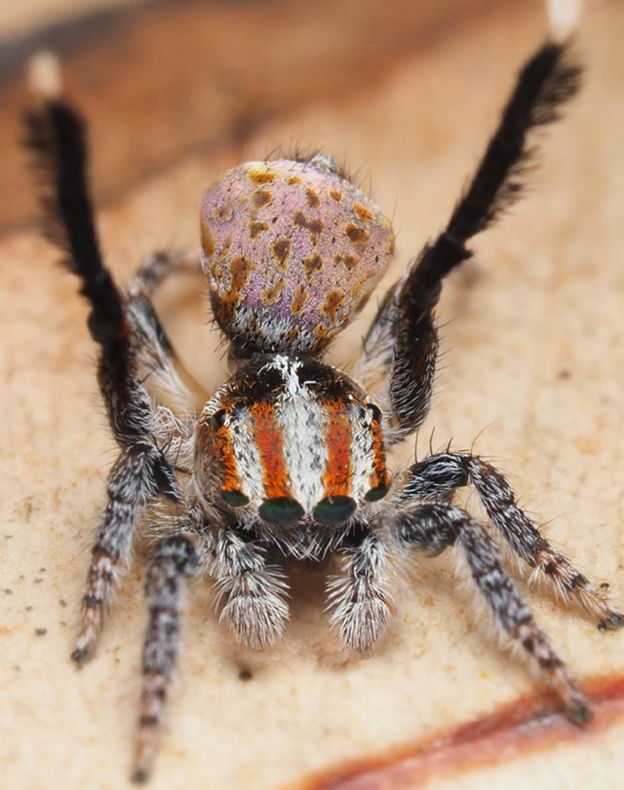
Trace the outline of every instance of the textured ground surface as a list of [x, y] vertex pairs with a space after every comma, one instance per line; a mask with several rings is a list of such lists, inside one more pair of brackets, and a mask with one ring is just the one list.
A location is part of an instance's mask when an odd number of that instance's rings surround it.
[[[478, 257], [446, 286], [441, 308], [445, 353], [434, 409], [419, 440], [423, 454], [434, 426], [433, 446], [471, 447], [496, 460], [510, 476], [525, 506], [545, 522], [544, 532], [598, 582], [611, 581], [613, 597], [624, 604], [622, 446], [621, 441], [624, 356], [623, 180], [624, 101], [624, 12], [617, 0], [591, 4], [578, 45], [589, 68], [585, 91], [543, 143], [543, 160], [526, 199], [499, 227], [477, 241]], [[137, 699], [143, 618], [140, 563], [128, 573], [94, 662], [77, 674], [68, 659], [106, 472], [114, 454], [95, 391], [90, 343], [74, 281], [55, 270], [51, 250], [28, 228], [0, 238], [1, 412], [4, 416], [0, 521], [2, 577], [0, 596], [0, 760], [5, 788], [115, 788], [125, 785]], [[283, 644], [261, 656], [237, 649], [214, 617], [209, 586], [196, 587], [189, 602], [179, 679], [153, 788], [297, 788], [316, 773], [430, 737], [490, 713], [536, 689], [524, 665], [502, 652], [474, 616], [469, 586], [456, 580], [452, 554], [417, 564], [393, 626], [374, 656], [355, 662], [342, 656], [326, 630], [322, 575], [295, 575], [291, 625]], [[346, 159], [394, 221], [399, 241], [395, 277], [413, 252], [441, 225], [486, 139], [518, 65], [540, 39], [544, 26], [539, 4], [525, 3], [473, 15], [408, 49], [369, 86], [316, 97], [259, 124], [244, 144], [188, 154], [109, 201], [100, 218], [109, 262], [121, 281], [129, 276], [139, 257], [156, 246], [196, 244], [197, 208], [203, 187], [238, 160], [262, 156], [283, 142], [325, 146]], [[621, 746], [624, 724], [615, 719], [608, 727], [550, 741], [547, 749], [515, 755], [514, 743], [506, 745], [508, 760], [429, 775], [436, 787], [518, 786], [615, 787], [624, 767]], [[530, 597], [539, 620], [580, 679], [621, 673], [624, 635], [598, 633], [591, 622], [536, 592]], [[159, 306], [188, 365], [211, 387], [223, 371], [192, 282], [164, 294]], [[336, 361], [352, 357], [373, 304], [330, 353]], [[396, 454], [396, 466], [412, 457], [412, 445]], [[416, 786], [413, 775], [400, 786]]]

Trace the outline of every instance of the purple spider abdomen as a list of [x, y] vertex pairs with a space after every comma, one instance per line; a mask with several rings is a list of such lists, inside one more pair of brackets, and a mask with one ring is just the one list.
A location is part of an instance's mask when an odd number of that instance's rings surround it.
[[389, 221], [373, 203], [345, 177], [335, 172], [330, 158], [318, 154], [307, 161], [283, 160], [247, 163], [233, 169], [204, 193], [201, 210], [202, 267], [209, 277], [210, 293], [215, 319], [239, 352], [261, 351], [268, 352], [285, 351], [316, 354], [359, 313], [388, 267], [394, 251], [394, 235]]

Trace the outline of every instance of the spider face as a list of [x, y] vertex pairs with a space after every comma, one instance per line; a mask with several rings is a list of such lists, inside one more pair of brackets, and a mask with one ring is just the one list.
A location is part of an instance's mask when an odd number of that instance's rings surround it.
[[360, 508], [385, 496], [390, 486], [383, 445], [380, 410], [367, 400], [364, 392], [346, 376], [312, 358], [281, 355], [258, 355], [241, 369], [207, 404], [197, 425], [195, 462], [199, 486], [207, 500], [218, 494], [219, 503], [236, 512], [236, 518], [260, 518], [265, 524], [282, 527], [304, 521], [327, 525], [342, 525]]

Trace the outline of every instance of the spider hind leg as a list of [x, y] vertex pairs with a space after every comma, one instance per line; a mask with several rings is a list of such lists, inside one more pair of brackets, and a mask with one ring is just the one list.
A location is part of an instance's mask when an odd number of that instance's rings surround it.
[[450, 504], [418, 504], [402, 515], [396, 527], [396, 539], [406, 547], [414, 547], [432, 554], [437, 554], [447, 546], [455, 544], [461, 548], [474, 582], [491, 612], [498, 628], [512, 644], [521, 648], [540, 677], [557, 693], [563, 704], [566, 715], [573, 723], [583, 724], [590, 720], [592, 715], [587, 699], [570, 674], [562, 660], [553, 649], [547, 637], [535, 622], [532, 614], [519, 591], [500, 563], [498, 548], [483, 525], [474, 520], [469, 514]]
[[199, 557], [191, 540], [185, 536], [167, 537], [159, 543], [147, 570], [145, 592], [149, 616], [144, 642], [142, 670], [143, 676], [138, 732], [136, 742], [134, 767], [132, 776], [133, 782], [142, 783], [148, 780], [158, 747], [159, 737], [165, 710], [167, 694], [179, 650], [179, 629], [181, 588], [186, 577], [192, 576], [199, 570]]
[[464, 453], [448, 452], [430, 456], [410, 468], [408, 481], [397, 496], [399, 501], [415, 498], [449, 503], [454, 492], [459, 486], [474, 485], [491, 521], [496, 527], [514, 555], [527, 567], [533, 569], [533, 578], [542, 580], [556, 591], [564, 602], [577, 602], [596, 619], [601, 630], [624, 627], [624, 614], [611, 607], [602, 592], [562, 554], [554, 550], [537, 526], [518, 505], [512, 487], [502, 474], [480, 457]]

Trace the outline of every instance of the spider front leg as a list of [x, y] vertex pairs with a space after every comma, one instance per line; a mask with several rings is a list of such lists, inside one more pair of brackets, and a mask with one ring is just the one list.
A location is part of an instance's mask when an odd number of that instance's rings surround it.
[[282, 635], [289, 613], [285, 599], [288, 589], [281, 567], [268, 565], [262, 548], [241, 531], [225, 527], [217, 533], [213, 556], [209, 571], [217, 586], [218, 598], [225, 601], [219, 618], [227, 623], [241, 643], [255, 649], [261, 649], [276, 642]]
[[547, 637], [536, 624], [530, 611], [512, 580], [500, 565], [498, 548], [485, 528], [464, 511], [446, 504], [424, 504], [413, 506], [399, 516], [395, 528], [396, 539], [406, 547], [410, 546], [434, 555], [440, 553], [445, 547], [456, 544], [462, 549], [473, 579], [494, 617], [497, 626], [512, 642], [522, 648], [541, 676], [555, 691], [563, 702], [566, 714], [574, 723], [582, 724], [591, 719], [591, 712], [586, 697], [573, 680], [563, 662], [553, 649]]
[[442, 502], [449, 502], [456, 488], [472, 484], [476, 489], [492, 523], [496, 526], [514, 554], [529, 566], [542, 578], [559, 592], [564, 601], [576, 600], [597, 620], [599, 629], [618, 628], [624, 626], [624, 615], [610, 607], [603, 594], [562, 554], [554, 550], [537, 526], [517, 504], [513, 490], [504, 476], [482, 458], [464, 453], [447, 452], [431, 456], [412, 466], [406, 483], [396, 496], [398, 501], [424, 499]]
[[[560, 117], [561, 107], [578, 91], [581, 69], [570, 61], [567, 44], [546, 42], [524, 66], [476, 171], [453, 211], [445, 228], [432, 242], [427, 244], [406, 274], [386, 295], [364, 340], [362, 353], [355, 367], [354, 376], [364, 384], [384, 412], [384, 436], [387, 445], [401, 440], [419, 428], [428, 413], [435, 374], [438, 341], [435, 323], [435, 310], [440, 297], [443, 279], [473, 254], [467, 245], [471, 238], [491, 225], [522, 193], [522, 177], [534, 153], [529, 141], [530, 132], [537, 127], [551, 123]], [[381, 387], [371, 387], [372, 379], [380, 379], [384, 382]]]
[[26, 119], [29, 145], [34, 155], [34, 165], [42, 175], [41, 203], [45, 213], [45, 228], [50, 239], [62, 252], [64, 266], [80, 279], [81, 289], [91, 308], [88, 320], [90, 334], [99, 348], [98, 381], [112, 431], [121, 451], [109, 478], [108, 503], [97, 535], [87, 581], [82, 624], [73, 657], [79, 664], [91, 655], [101, 628], [103, 612], [113, 584], [115, 566], [128, 558], [135, 524], [143, 506], [160, 494], [180, 502], [178, 487], [170, 461], [153, 438], [158, 426], [154, 405], [142, 383], [146, 371], [141, 369], [147, 357], [157, 358], [163, 354], [152, 320], [142, 321], [143, 313], [118, 290], [102, 258], [88, 186], [86, 133], [84, 122], [75, 110], [45, 83], [45, 89]]
[[328, 607], [331, 611], [330, 622], [345, 646], [354, 653], [363, 653], [369, 650], [382, 634], [389, 620], [392, 610], [391, 578], [391, 562], [385, 536], [375, 532], [366, 532], [353, 547], [345, 550], [342, 559], [341, 574], [330, 578], [327, 585], [328, 597]]
[[179, 645], [180, 598], [185, 578], [195, 575], [200, 568], [199, 555], [191, 539], [183, 535], [167, 537], [159, 542], [148, 567], [145, 586], [145, 592], [148, 611], [148, 623], [145, 636], [142, 662], [143, 679], [139, 723], [132, 780], [136, 782], [145, 782], [149, 777], [158, 745], [168, 689], [175, 667]]

